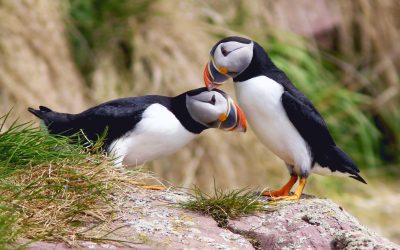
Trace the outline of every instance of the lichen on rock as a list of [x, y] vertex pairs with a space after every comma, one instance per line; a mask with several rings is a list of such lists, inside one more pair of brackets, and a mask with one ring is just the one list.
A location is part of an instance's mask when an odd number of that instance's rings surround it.
[[[375, 234], [362, 225], [351, 215], [330, 200], [306, 196], [307, 198], [292, 202], [280, 201], [277, 210], [261, 212], [236, 219], [230, 220], [226, 228], [218, 227], [217, 222], [210, 217], [183, 209], [176, 205], [183, 200], [190, 199], [191, 196], [177, 190], [157, 191], [139, 189], [129, 192], [129, 199], [116, 199], [116, 202], [124, 202], [124, 208], [118, 214], [117, 218], [113, 223], [115, 231], [107, 235], [107, 238], [115, 240], [106, 243], [86, 242], [79, 242], [81, 248], [122, 248], [131, 247], [137, 249], [289, 249], [400, 249], [397, 245]], [[33, 249], [41, 249], [52, 246], [58, 249], [66, 249], [66, 245], [41, 242], [30, 246]], [[119, 240], [126, 243], [120, 245]]]

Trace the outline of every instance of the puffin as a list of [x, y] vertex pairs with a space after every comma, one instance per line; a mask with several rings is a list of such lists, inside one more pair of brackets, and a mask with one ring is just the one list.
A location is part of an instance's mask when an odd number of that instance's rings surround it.
[[106, 102], [77, 114], [60, 113], [43, 106], [38, 109], [28, 108], [28, 111], [42, 120], [49, 133], [67, 136], [73, 136], [83, 132], [86, 141], [96, 141], [105, 133], [103, 144], [103, 148], [115, 158], [117, 166], [137, 166], [173, 153], [179, 150], [203, 131], [209, 128], [216, 128], [228, 131], [246, 132], [246, 119], [238, 105], [224, 92], [220, 90], [209, 91], [204, 87], [191, 90], [174, 97], [155, 95], [150, 95], [117, 99]]
[[[203, 76], [206, 87], [210, 90], [220, 86], [229, 78], [233, 79], [237, 101], [246, 116], [248, 123], [262, 143], [286, 163], [290, 176], [289, 180], [280, 190], [263, 192], [262, 194], [277, 200], [299, 200], [310, 174], [348, 176], [366, 184], [365, 180], [360, 176], [358, 168], [351, 158], [337, 145], [330, 134], [325, 121], [309, 99], [295, 87], [283, 71], [278, 68], [272, 61], [265, 50], [257, 42], [243, 37], [231, 36], [221, 40], [212, 47], [209, 61], [206, 65]], [[299, 179], [299, 183], [294, 193], [290, 194], [291, 189]]]

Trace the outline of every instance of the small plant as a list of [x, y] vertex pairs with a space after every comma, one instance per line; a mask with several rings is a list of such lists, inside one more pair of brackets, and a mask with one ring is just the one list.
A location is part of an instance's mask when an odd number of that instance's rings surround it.
[[217, 221], [219, 227], [227, 227], [229, 219], [233, 219], [243, 215], [251, 214], [260, 211], [271, 211], [275, 209], [267, 208], [267, 203], [258, 199], [261, 197], [251, 190], [243, 189], [228, 191], [224, 191], [221, 189], [214, 188], [214, 195], [212, 196], [205, 193], [195, 186], [194, 190], [193, 199], [181, 203], [180, 205], [184, 208], [209, 215], [215, 220]]

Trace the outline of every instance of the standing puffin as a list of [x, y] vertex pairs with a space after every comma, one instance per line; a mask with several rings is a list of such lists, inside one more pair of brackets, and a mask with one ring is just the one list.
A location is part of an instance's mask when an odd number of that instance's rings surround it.
[[[251, 126], [262, 143], [285, 162], [291, 176], [290, 180], [278, 191], [265, 192], [262, 194], [277, 199], [296, 200], [300, 198], [308, 177], [312, 173], [323, 175], [346, 175], [366, 184], [366, 182], [359, 174], [359, 170], [355, 164], [335, 143], [323, 119], [310, 100], [293, 85], [283, 71], [276, 67], [262, 47], [254, 41], [240, 37], [227, 37], [215, 44], [210, 53], [211, 57], [204, 71], [204, 81], [208, 89], [210, 90], [220, 85], [231, 76], [233, 78], [237, 99]], [[299, 185], [294, 194], [289, 196], [289, 192], [298, 179], [300, 177]]]
[[246, 120], [237, 104], [225, 93], [219, 90], [209, 91], [205, 88], [198, 88], [174, 97], [151, 95], [118, 99], [107, 102], [91, 108], [79, 114], [69, 114], [55, 112], [41, 105], [38, 110], [27, 108], [30, 112], [41, 119], [51, 134], [73, 135], [82, 131], [87, 139], [95, 141], [107, 130], [103, 145], [108, 152], [116, 157], [119, 165], [135, 166], [176, 152], [204, 130], [208, 128], [218, 128], [231, 131], [246, 131]]

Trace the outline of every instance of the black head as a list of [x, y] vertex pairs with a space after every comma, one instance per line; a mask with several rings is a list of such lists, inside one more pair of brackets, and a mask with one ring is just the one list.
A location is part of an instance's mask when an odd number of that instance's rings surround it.
[[208, 89], [212, 89], [222, 84], [231, 76], [235, 81], [239, 81], [260, 75], [264, 71], [275, 67], [265, 51], [259, 44], [251, 40], [245, 38], [233, 36], [234, 37], [228, 37], [221, 40], [214, 45], [210, 53], [210, 60], [207, 64], [204, 73], [204, 81]]
[[198, 89], [190, 90], [174, 98], [173, 104], [173, 109], [175, 114], [185, 127], [192, 132], [198, 133], [207, 128], [217, 128], [230, 131], [239, 131], [243, 132], [246, 131], [246, 121], [242, 111], [236, 103], [224, 92], [220, 90], [216, 90], [208, 91], [207, 88], [200, 88]]
[[[217, 47], [222, 43], [233, 42], [235, 42], [243, 44], [251, 44], [252, 42], [252, 40], [246, 38], [235, 36], [232, 36], [224, 38], [223, 39], [216, 43], [213, 47], [210, 52], [210, 55], [213, 56]], [[228, 52], [230, 51], [225, 51]]]

